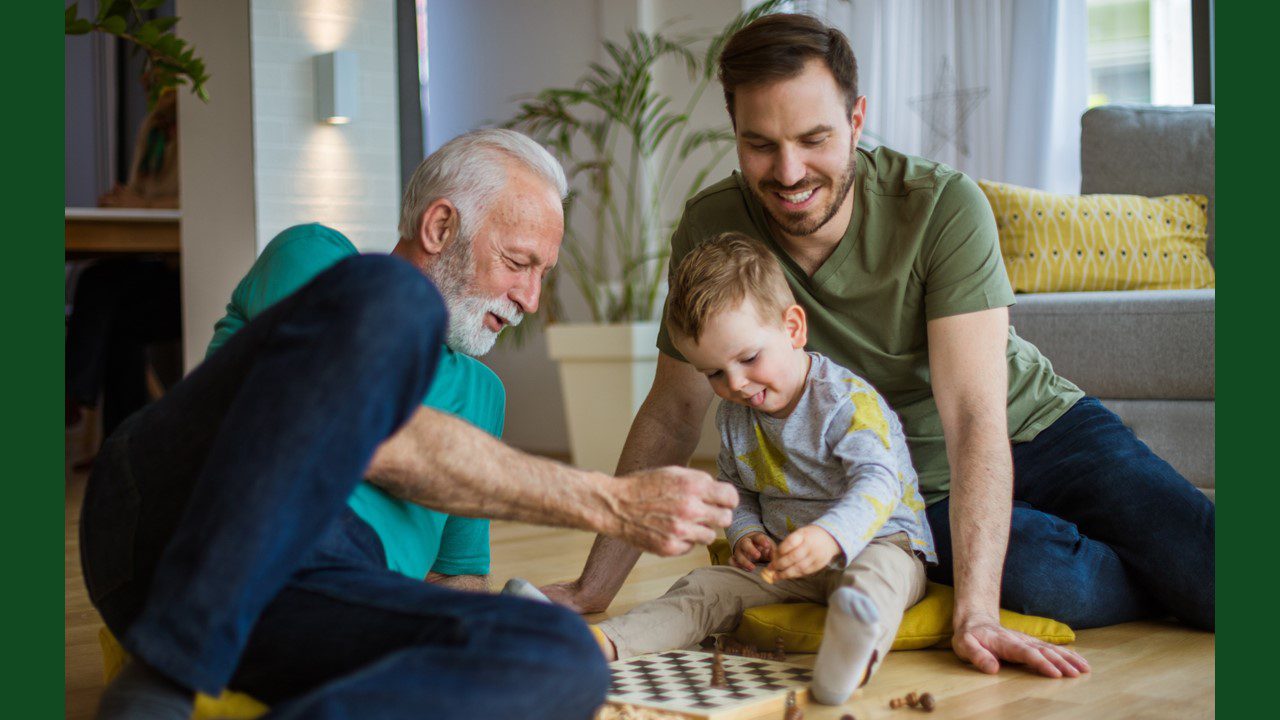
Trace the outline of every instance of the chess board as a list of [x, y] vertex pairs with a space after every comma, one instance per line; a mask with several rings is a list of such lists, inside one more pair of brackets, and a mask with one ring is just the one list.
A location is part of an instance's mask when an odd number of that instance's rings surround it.
[[710, 688], [712, 652], [677, 650], [634, 657], [610, 664], [612, 679], [606, 702], [633, 705], [710, 720], [728, 720], [751, 717], [775, 710], [781, 714], [788, 690], [795, 690], [798, 705], [805, 703], [812, 678], [811, 668], [782, 662], [725, 655], [723, 661], [728, 688]]

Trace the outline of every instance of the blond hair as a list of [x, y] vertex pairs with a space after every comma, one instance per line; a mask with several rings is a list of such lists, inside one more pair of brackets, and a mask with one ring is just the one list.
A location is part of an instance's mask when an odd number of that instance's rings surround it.
[[729, 232], [717, 236], [696, 247], [680, 262], [671, 274], [666, 325], [672, 335], [697, 341], [714, 314], [737, 308], [747, 297], [752, 300], [762, 322], [781, 322], [782, 313], [795, 302], [779, 262], [763, 243], [739, 232]]

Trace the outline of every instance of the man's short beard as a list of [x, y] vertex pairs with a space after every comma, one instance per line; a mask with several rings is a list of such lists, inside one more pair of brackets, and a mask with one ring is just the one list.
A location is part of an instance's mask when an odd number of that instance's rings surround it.
[[850, 152], [849, 160], [838, 183], [834, 188], [833, 200], [816, 222], [804, 222], [802, 213], [794, 218], [780, 217], [773, 211], [763, 195], [765, 191], [757, 185], [752, 188], [757, 200], [774, 223], [790, 236], [803, 237], [815, 233], [829, 222], [839, 211], [853, 186], [856, 167], [856, 146]]
[[491, 312], [501, 317], [512, 326], [518, 325], [522, 318], [519, 308], [506, 297], [484, 298], [474, 293], [475, 272], [470, 239], [459, 234], [444, 250], [438, 260], [427, 268], [426, 274], [434, 283], [444, 299], [449, 315], [446, 343], [452, 350], [474, 357], [480, 357], [492, 349], [499, 335], [483, 325], [486, 315]]

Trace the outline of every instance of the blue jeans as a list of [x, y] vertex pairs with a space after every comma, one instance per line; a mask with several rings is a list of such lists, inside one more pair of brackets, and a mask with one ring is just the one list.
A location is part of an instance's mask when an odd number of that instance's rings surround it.
[[420, 272], [396, 258], [367, 256], [345, 260], [256, 318], [159, 401], [129, 418], [106, 442], [87, 487], [81, 526], [82, 562], [90, 598], [127, 650], [176, 682], [212, 694], [229, 685], [273, 704], [272, 718], [587, 717], [602, 702], [609, 678], [601, 653], [580, 618], [565, 609], [510, 598], [441, 589], [387, 570], [379, 538], [345, 505], [377, 447], [415, 411], [431, 383], [447, 320], [442, 299]]
[[[1211, 630], [1215, 627], [1215, 506], [1165, 461], [1157, 456], [1095, 398], [1085, 397], [1032, 441], [1013, 445], [1014, 497], [1010, 537], [1003, 574], [1001, 604], [1009, 610], [1057, 619], [1077, 629], [1109, 625], [1157, 615], [1171, 615], [1196, 628]], [[932, 504], [927, 513], [941, 562], [928, 572], [932, 581], [953, 585], [949, 501]]]

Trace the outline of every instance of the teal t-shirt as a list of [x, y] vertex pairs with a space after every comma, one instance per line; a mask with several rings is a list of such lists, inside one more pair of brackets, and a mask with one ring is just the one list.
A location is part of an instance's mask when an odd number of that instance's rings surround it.
[[[421, 580], [431, 571], [451, 575], [488, 574], [490, 561], [488, 520], [446, 515], [394, 497], [369, 482], [361, 482], [348, 501], [353, 510], [374, 529], [383, 544], [389, 569]], [[227, 339], [262, 311], [293, 292], [342, 259], [358, 254], [356, 247], [342, 234], [318, 223], [291, 227], [278, 234], [266, 247], [233, 292], [224, 317], [218, 321], [206, 355], [220, 348]], [[502, 434], [505, 412], [505, 391], [498, 377], [480, 361], [446, 348], [442, 352], [431, 388], [422, 404], [456, 416], [497, 437]]]

